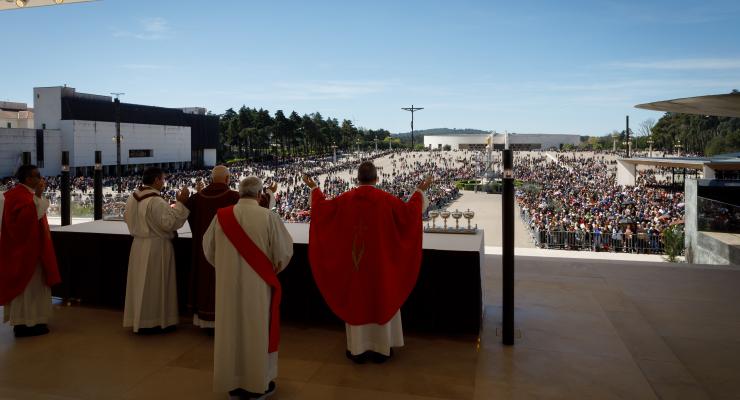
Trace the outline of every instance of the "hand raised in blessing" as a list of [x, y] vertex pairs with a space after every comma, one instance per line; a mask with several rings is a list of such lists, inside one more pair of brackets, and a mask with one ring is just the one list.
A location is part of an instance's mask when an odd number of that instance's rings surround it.
[[420, 191], [425, 191], [430, 187], [432, 182], [432, 178], [431, 176], [427, 176], [424, 180], [417, 185], [417, 189], [422, 190]]
[[312, 178], [305, 174], [304, 174], [302, 178], [303, 182], [310, 188], [312, 189], [317, 186], [315, 182]]
[[189, 190], [187, 186], [183, 186], [181, 190], [177, 193], [176, 197], [177, 201], [181, 202], [182, 203], [186, 203], [188, 199], [190, 194]]

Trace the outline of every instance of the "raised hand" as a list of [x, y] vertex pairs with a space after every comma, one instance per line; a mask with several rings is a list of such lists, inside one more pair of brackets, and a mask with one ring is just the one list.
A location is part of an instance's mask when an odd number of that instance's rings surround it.
[[315, 182], [312, 178], [305, 174], [304, 174], [302, 178], [303, 182], [310, 188], [312, 189], [317, 186]]
[[273, 181], [268, 187], [268, 191], [269, 189], [273, 194], [276, 193], [277, 193], [278, 186], [277, 182]]
[[183, 186], [181, 190], [177, 193], [176, 197], [177, 201], [182, 202], [180, 203], [185, 203], [188, 201], [190, 194], [189, 189], [185, 186]]
[[417, 189], [422, 190], [420, 191], [425, 191], [430, 187], [432, 182], [432, 178], [431, 176], [427, 176], [424, 180], [417, 185]]
[[195, 190], [196, 192], [200, 192], [205, 186], [203, 182], [204, 181], [199, 181], [196, 183]]

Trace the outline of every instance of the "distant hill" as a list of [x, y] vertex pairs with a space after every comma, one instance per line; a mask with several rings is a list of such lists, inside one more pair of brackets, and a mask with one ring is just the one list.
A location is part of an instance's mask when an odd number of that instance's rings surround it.
[[[448, 135], [469, 135], [488, 134], [491, 132], [477, 129], [461, 129], [439, 128], [434, 128], [430, 129], [418, 130], [414, 131], [414, 136], [417, 137], [429, 136]], [[405, 132], [401, 133], [395, 133], [392, 135], [399, 137], [410, 137], [411, 132]]]

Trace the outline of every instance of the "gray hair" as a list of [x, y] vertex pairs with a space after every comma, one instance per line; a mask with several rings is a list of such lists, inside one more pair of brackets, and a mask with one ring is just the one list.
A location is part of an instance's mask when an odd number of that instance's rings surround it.
[[262, 180], [255, 176], [250, 176], [245, 178], [240, 182], [239, 187], [239, 193], [241, 198], [250, 197], [254, 198], [259, 196], [263, 185]]

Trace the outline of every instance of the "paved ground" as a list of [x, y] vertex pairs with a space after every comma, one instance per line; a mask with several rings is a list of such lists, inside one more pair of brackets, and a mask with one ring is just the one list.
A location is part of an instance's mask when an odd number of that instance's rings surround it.
[[[283, 326], [275, 399], [399, 400], [584, 399], [729, 399], [740, 397], [740, 313], [736, 312], [740, 296], [740, 270], [720, 267], [674, 265], [656, 263], [517, 257], [515, 320], [519, 335], [513, 348], [500, 345], [501, 305], [500, 256], [486, 256], [484, 270], [485, 313], [480, 337], [452, 337], [406, 334], [406, 344], [387, 365], [353, 365], [344, 356], [344, 327]], [[51, 335], [15, 340], [8, 325], [0, 325], [0, 399], [49, 400], [98, 399], [226, 399], [226, 393], [212, 393], [213, 339], [195, 329], [185, 317], [178, 331], [168, 335], [140, 337], [121, 327], [122, 311], [57, 305], [50, 325]]]
[[[476, 193], [472, 191], [464, 191], [462, 197], [451, 204], [447, 209], [452, 210], [458, 209], [463, 210], [472, 209], [476, 214], [474, 218], [471, 222], [478, 225], [479, 229], [485, 229], [485, 246], [502, 246], [502, 212], [501, 195], [497, 194], [488, 194], [480, 192]], [[535, 248], [527, 229], [519, 216], [519, 209], [515, 205], [515, 247], [524, 248]], [[447, 224], [454, 224], [454, 220], [450, 218]], [[442, 224], [441, 219], [438, 219], [437, 224]], [[465, 220], [461, 219], [461, 223]]]

